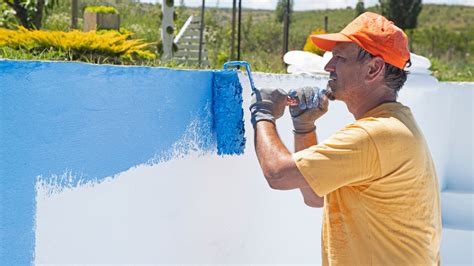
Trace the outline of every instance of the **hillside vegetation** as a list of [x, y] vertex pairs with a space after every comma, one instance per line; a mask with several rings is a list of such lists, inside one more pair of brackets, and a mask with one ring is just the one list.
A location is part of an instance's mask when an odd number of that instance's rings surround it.
[[[414, 30], [407, 32], [411, 39], [411, 51], [429, 58], [433, 61], [432, 71], [441, 80], [474, 81], [474, 7], [438, 5], [424, 5], [418, 19], [418, 27]], [[242, 10], [242, 26], [241, 59], [249, 61], [255, 70], [259, 71], [285, 73], [285, 68], [282, 61], [283, 31], [283, 24], [276, 21], [274, 12], [266, 10]], [[161, 6], [157, 4], [147, 4], [129, 0], [102, 0], [81, 0], [80, 5], [80, 10], [92, 5], [112, 5], [118, 10], [121, 17], [121, 26], [128, 33], [133, 33], [133, 38], [142, 39], [146, 42], [155, 44], [160, 41], [160, 20]], [[328, 32], [338, 32], [355, 17], [355, 10], [347, 7], [346, 9], [293, 12], [291, 20], [289, 46], [290, 50], [302, 50], [308, 36], [312, 31], [324, 29], [324, 17], [328, 15]], [[231, 21], [231, 9], [206, 8], [206, 38], [211, 68], [222, 68], [222, 64], [230, 59]], [[43, 30], [70, 31], [70, 1], [58, 1], [59, 3], [52, 11], [46, 14], [43, 25]], [[178, 31], [190, 15], [199, 15], [200, 8], [177, 7], [177, 13], [176, 26]], [[9, 51], [5, 54], [0, 48], [0, 56], [7, 57], [22, 57], [21, 53]], [[156, 45], [151, 45], [149, 49], [154, 53], [158, 53]], [[154, 60], [150, 65], [162, 65], [158, 60]], [[368, 10], [379, 13], [378, 7], [373, 7]], [[82, 27], [82, 19], [79, 19], [79, 26]], [[16, 27], [11, 22], [7, 27]], [[30, 54], [22, 58], [31, 58]]]

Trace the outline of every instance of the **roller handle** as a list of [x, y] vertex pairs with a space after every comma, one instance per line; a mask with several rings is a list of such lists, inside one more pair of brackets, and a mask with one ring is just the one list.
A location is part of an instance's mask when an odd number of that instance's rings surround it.
[[286, 105], [289, 106], [297, 106], [298, 104], [297, 100], [289, 96], [287, 96], [287, 101]]
[[[223, 68], [224, 66], [224, 70], [226, 70], [230, 67], [243, 66], [247, 69], [246, 70], [250, 83], [252, 91], [255, 92], [256, 90], [251, 74], [251, 68], [249, 63], [245, 61], [231, 61], [224, 63]], [[298, 104], [297, 100], [289, 96], [287, 98], [287, 106], [297, 106]]]
[[255, 92], [256, 90], [251, 74], [251, 68], [249, 63], [245, 61], [232, 61], [224, 63], [224, 70], [226, 70], [229, 68], [227, 67], [238, 66], [244, 66], [246, 69], [247, 74], [249, 79], [252, 91]]
[[[297, 99], [290, 96], [287, 96], [287, 106], [296, 106], [298, 105], [298, 101]], [[327, 97], [330, 99], [334, 100], [334, 98], [329, 89], [323, 89], [322, 92]]]

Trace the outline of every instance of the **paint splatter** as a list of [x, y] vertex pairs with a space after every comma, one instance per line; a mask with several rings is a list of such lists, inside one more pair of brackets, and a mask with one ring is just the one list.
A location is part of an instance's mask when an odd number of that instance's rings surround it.
[[[151, 166], [179, 158], [183, 158], [188, 155], [192, 154], [198, 157], [215, 153], [216, 149], [216, 137], [212, 127], [212, 122], [211, 103], [209, 102], [199, 114], [195, 114], [191, 122], [187, 127], [181, 138], [172, 145], [170, 149], [163, 151], [159, 151], [150, 159], [146, 162], [142, 164], [134, 166], [124, 172], [128, 171], [141, 165], [146, 165]], [[65, 170], [63, 174], [54, 174], [50, 176], [37, 176], [36, 181], [36, 197], [48, 197], [70, 190], [81, 187], [92, 187], [96, 185], [108, 182], [112, 180], [123, 172], [104, 178], [95, 178], [87, 177], [82, 173], [74, 172], [70, 170]]]

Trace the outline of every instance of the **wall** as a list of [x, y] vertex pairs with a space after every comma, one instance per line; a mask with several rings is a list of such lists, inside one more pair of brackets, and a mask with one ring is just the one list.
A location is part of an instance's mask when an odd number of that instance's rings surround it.
[[[36, 262], [41, 263], [180, 263], [318, 263], [320, 247], [321, 210], [315, 210], [305, 206], [298, 191], [276, 193], [268, 188], [259, 168], [252, 146], [252, 141], [247, 141], [245, 156], [220, 157], [213, 153], [202, 154], [197, 151], [185, 156], [157, 164], [139, 164], [110, 178], [98, 185], [73, 188], [58, 194], [48, 195], [49, 186], [39, 186], [37, 199]], [[286, 142], [291, 140], [288, 117], [279, 124]], [[280, 76], [271, 75], [264, 79], [256, 76], [260, 85], [275, 82]], [[300, 84], [324, 83], [324, 79], [313, 79], [295, 78]], [[248, 107], [250, 91], [244, 78], [244, 107]], [[252, 140], [251, 126], [246, 122], [246, 137]], [[248, 113], [246, 108], [245, 120], [249, 121]], [[284, 83], [285, 77], [279, 82]]]
[[474, 134], [473, 125], [474, 117], [473, 113], [474, 97], [474, 83], [459, 83], [447, 82], [441, 84], [441, 89], [450, 92], [450, 106], [449, 115], [450, 119], [444, 124], [438, 126], [450, 128], [449, 145], [449, 150], [447, 162], [448, 168], [446, 172], [449, 176], [446, 186], [454, 190], [463, 191], [474, 190], [474, 159], [473, 155], [474, 151]]
[[[251, 124], [245, 122], [247, 143], [244, 156], [217, 156], [209, 106], [212, 96], [212, 72], [136, 67], [121, 67], [66, 63], [0, 61], [0, 109], [1, 157], [0, 265], [25, 264], [32, 260], [37, 264], [162, 263], [320, 263], [321, 210], [306, 207], [298, 191], [271, 191], [263, 178], [254, 153]], [[428, 75], [412, 74], [400, 95], [400, 101], [411, 107], [426, 137], [434, 158], [442, 187], [448, 186], [448, 179], [460, 166], [466, 168], [472, 160], [472, 149], [461, 149], [472, 144], [472, 85], [441, 84]], [[326, 86], [325, 76], [254, 74], [256, 86], [281, 87], [285, 89], [307, 85]], [[318, 134], [321, 141], [353, 119], [342, 102], [331, 102], [330, 111], [318, 121]], [[283, 141], [291, 150], [292, 144], [291, 122], [287, 112], [277, 125]], [[248, 107], [251, 93], [246, 76], [240, 76], [244, 98], [245, 121], [249, 121]]]
[[[150, 163], [172, 157], [171, 152], [184, 153], [191, 148], [209, 151], [215, 147], [211, 115], [213, 71], [187, 71], [155, 68], [103, 66], [75, 63], [0, 61], [1, 88], [0, 92], [1, 172], [1, 230], [0, 265], [26, 264], [33, 259], [35, 244], [35, 186], [39, 183], [50, 184], [50, 193], [87, 183], [93, 184], [102, 182], [107, 176], [113, 176], [138, 164]], [[193, 140], [191, 147], [189, 141], [178, 143], [182, 139]]]

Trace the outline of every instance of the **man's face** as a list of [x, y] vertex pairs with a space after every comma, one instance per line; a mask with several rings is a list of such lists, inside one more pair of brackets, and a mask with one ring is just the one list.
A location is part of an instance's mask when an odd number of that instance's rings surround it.
[[336, 99], [344, 101], [349, 98], [355, 93], [357, 93], [359, 88], [364, 85], [364, 78], [362, 70], [362, 64], [356, 60], [359, 52], [359, 47], [353, 43], [339, 43], [332, 49], [333, 57], [327, 64], [324, 69], [330, 73], [330, 79], [328, 82], [328, 87], [331, 93], [332, 99]]

